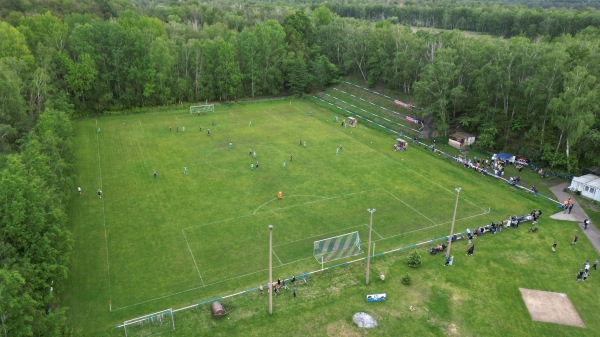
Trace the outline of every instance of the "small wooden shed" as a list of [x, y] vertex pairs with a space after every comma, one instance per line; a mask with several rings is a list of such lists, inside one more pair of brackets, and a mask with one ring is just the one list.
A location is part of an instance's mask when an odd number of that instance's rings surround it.
[[472, 134], [464, 132], [454, 132], [450, 137], [448, 141], [449, 145], [458, 149], [464, 149], [464, 147], [470, 145], [474, 143], [476, 139], [476, 136]]
[[225, 316], [226, 314], [226, 312], [223, 306], [220, 302], [216, 301], [211, 304], [212, 313], [214, 318], [220, 318]]

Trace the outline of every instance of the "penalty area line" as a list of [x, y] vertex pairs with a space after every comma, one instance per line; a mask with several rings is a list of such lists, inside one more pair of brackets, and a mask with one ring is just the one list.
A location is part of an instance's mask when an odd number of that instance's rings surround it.
[[[425, 227], [414, 230], [396, 234], [394, 235], [390, 235], [390, 236], [374, 241], [380, 241], [385, 240], [403, 235], [404, 235], [421, 231], [434, 228], [445, 225], [449, 224], [453, 221], [450, 221], [452, 220], [437, 224], [435, 224], [432, 226]], [[488, 214], [488, 212], [484, 211], [484, 212], [477, 214], [457, 219], [456, 220], [456, 221], [460, 221], [468, 219], [477, 217]]]
[[280, 264], [281, 267], [283, 264], [282, 262], [277, 255], [273, 249], [272, 251], [273, 253], [279, 262]]
[[193, 253], [191, 250], [189, 243], [185, 234], [184, 230], [182, 228], [182, 233], [186, 242], [186, 244], [193, 260], [195, 267], [198, 273], [198, 275], [204, 287], [206, 285], [199, 270], [199, 268], [196, 261]]
[[395, 196], [395, 195], [384, 189], [381, 189], [385, 192], [408, 207], [422, 216], [430, 222], [434, 224], [436, 223], [431, 219], [413, 207], [399, 198]]

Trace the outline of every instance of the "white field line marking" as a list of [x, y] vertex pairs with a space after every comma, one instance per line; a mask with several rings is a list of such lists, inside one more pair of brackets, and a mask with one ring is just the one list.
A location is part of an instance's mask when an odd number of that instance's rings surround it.
[[[315, 195], [292, 195], [285, 198], [298, 197], [314, 197], [318, 198], [327, 199], [328, 197], [319, 196]], [[254, 214], [255, 214], [264, 206], [278, 199], [279, 198], [275, 198], [273, 199], [272, 199], [259, 206], [253, 213]], [[314, 202], [319, 200], [314, 200], [310, 202]]]
[[198, 275], [203, 285], [204, 287], [205, 285], [198, 266], [193, 253], [190, 246], [186, 236], [184, 230], [182, 230], [182, 233], [186, 242], [186, 244], [193, 260], [195, 267], [198, 273]]
[[[265, 213], [274, 212], [290, 208], [297, 207], [325, 200], [329, 200], [341, 198], [348, 196], [369, 192], [381, 189], [382, 188], [376, 188], [374, 189], [361, 191], [333, 197], [325, 197], [321, 200], [315, 200], [304, 203], [276, 209], [260, 212], [259, 214]], [[183, 228], [184, 230], [193, 228], [202, 227], [215, 224], [224, 222], [253, 216], [255, 214], [247, 214], [236, 217], [220, 220], [215, 221], [199, 225]]]
[[280, 119], [276, 117], [269, 113], [269, 111], [265, 109], [265, 110], [264, 112], [271, 117], [276, 120], [280, 121]]
[[272, 246], [274, 247], [278, 247], [282, 246], [301, 241], [309, 240], [315, 238], [322, 237], [323, 235], [327, 235], [333, 233], [350, 230], [359, 227], [364, 226], [362, 225], [359, 225], [355, 226], [349, 227], [320, 234], [296, 240], [286, 242], [276, 245]]
[[[403, 167], [419, 176], [444, 190], [449, 192], [454, 195], [454, 193], [452, 190], [445, 187], [435, 181], [430, 179], [426, 176], [411, 168], [388, 156], [383, 154], [383, 153], [372, 148], [370, 148], [371, 150], [375, 152], [387, 159]], [[473, 202], [468, 199], [464, 197], [460, 199], [463, 200], [474, 206], [483, 210], [485, 210], [483, 207], [479, 206]], [[367, 145], [359, 142], [361, 144], [368, 147]]]
[[[122, 307], [118, 307], [113, 308], [113, 311], [121, 310], [154, 301], [178, 295], [183, 293], [192, 291], [218, 284], [227, 282], [246, 277], [252, 275], [267, 271], [267, 269], [260, 270], [237, 276], [206, 284], [200, 287], [195, 287], [185, 290], [147, 300]], [[375, 241], [380, 241], [403, 235], [428, 229], [437, 227], [451, 222], [451, 221], [431, 226], [386, 237]], [[296, 263], [301, 261], [313, 259], [313, 256], [299, 259], [287, 263], [283, 263], [279, 266], [275, 266], [274, 268], [278, 268]], [[459, 221], [483, 215], [488, 213], [490, 211], [458, 219]], [[287, 243], [290, 243], [300, 241], [306, 239], [301, 239]], [[363, 225], [346, 228], [347, 229], [363, 226]], [[274, 247], [280, 246], [285, 244], [275, 245]], [[376, 234], [381, 237], [377, 232]], [[365, 224], [364, 226], [369, 226]]]
[[[107, 232], [106, 225], [105, 208], [104, 199], [101, 199], [102, 207], [102, 212], [103, 224], [105, 243], [106, 256], [107, 274], [108, 281], [109, 303], [109, 311], [112, 311], [111, 285], [110, 276], [110, 269], [109, 258]], [[101, 161], [99, 145], [98, 133], [97, 131], [98, 127], [98, 123], [96, 118], [96, 125], [95, 129], [96, 133], [97, 153], [98, 157], [98, 163], [100, 183], [100, 190], [104, 189], [103, 188], [102, 176]]]
[[[372, 231], [373, 232], [382, 239], [384, 238], [373, 229], [371, 229]], [[369, 225], [367, 224], [363, 225], [368, 227], [366, 228], [369, 228]]]
[[[174, 296], [187, 292], [196, 290], [225, 282], [229, 282], [234, 280], [247, 277], [251, 275], [268, 271], [266, 268], [261, 270], [225, 279], [211, 283], [209, 283], [204, 286], [199, 287], [195, 287], [159, 297], [153, 298], [136, 303], [121, 307], [114, 307], [113, 311], [121, 310], [154, 301]], [[312, 255], [311, 257], [304, 258], [293, 261], [283, 264], [279, 266], [275, 266], [274, 268], [278, 268], [295, 263], [299, 262], [304, 260], [313, 259]]]
[[[410, 231], [400, 233], [393, 235], [391, 235], [381, 239], [374, 241], [380, 241], [385, 240], [399, 236], [412, 233], [421, 231], [437, 227], [451, 223], [451, 221], [452, 220], [426, 227], [421, 228]], [[490, 213], [486, 211], [483, 212], [478, 214], [477, 214], [457, 219], [456, 220], [456, 221], [460, 221], [472, 218], [481, 216]]]
[[383, 191], [387, 193], [391, 196], [405, 205], [432, 223], [435, 224], [435, 222], [425, 215], [407, 203], [397, 197], [388, 191], [384, 189], [382, 189]]
[[281, 261], [273, 249], [272, 251], [273, 253], [279, 262], [281, 267], [281, 265], [283, 265], [282, 261]]

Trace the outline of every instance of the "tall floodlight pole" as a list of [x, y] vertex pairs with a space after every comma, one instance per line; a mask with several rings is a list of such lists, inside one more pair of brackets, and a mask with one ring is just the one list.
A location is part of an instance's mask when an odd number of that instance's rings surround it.
[[370, 224], [369, 228], [368, 245], [367, 255], [366, 276], [366, 283], [368, 286], [369, 282], [370, 263], [371, 247], [371, 238], [373, 219], [373, 213], [377, 210], [375, 209], [368, 209], [368, 212], [370, 212]]
[[459, 198], [459, 194], [461, 190], [460, 186], [459, 188], [455, 188], [456, 193], [457, 191], [455, 205], [451, 228], [448, 245], [447, 257], [450, 258], [452, 239], [454, 231], [455, 220], [457, 211], [458, 202]]
[[273, 290], [272, 286], [273, 282], [272, 271], [272, 238], [273, 226], [269, 224], [269, 278], [268, 290], [269, 294], [269, 314], [272, 315], [273, 309], [272, 298], [273, 300]]

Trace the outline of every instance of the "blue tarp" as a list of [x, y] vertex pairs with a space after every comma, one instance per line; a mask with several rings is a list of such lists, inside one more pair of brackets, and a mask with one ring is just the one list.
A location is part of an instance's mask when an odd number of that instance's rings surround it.
[[492, 157], [492, 159], [496, 159], [513, 162], [515, 160], [515, 156], [511, 154], [503, 152], [496, 154]]

